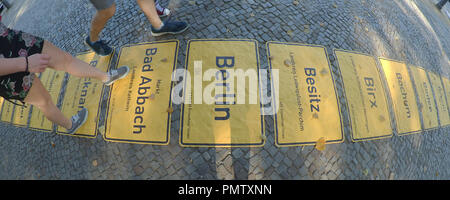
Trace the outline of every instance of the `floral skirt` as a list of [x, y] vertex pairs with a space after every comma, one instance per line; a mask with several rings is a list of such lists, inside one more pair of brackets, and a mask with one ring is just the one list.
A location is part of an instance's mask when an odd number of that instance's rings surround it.
[[[23, 57], [30, 56], [34, 54], [41, 53], [43, 48], [44, 41], [43, 39], [24, 32], [10, 29], [0, 23], [0, 58], [10, 58]], [[16, 73], [0, 76], [0, 96], [6, 99], [14, 99], [22, 101], [25, 99], [32, 85], [35, 75], [35, 73], [23, 72]]]

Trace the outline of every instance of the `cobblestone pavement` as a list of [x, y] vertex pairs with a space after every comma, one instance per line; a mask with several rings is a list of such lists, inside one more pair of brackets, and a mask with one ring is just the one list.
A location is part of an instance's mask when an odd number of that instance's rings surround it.
[[[99, 136], [95, 139], [78, 138], [39, 132], [0, 123], [0, 179], [7, 179], [450, 179], [450, 128], [443, 128], [418, 134], [352, 144], [348, 127], [348, 118], [342, 91], [338, 91], [343, 113], [346, 118], [345, 143], [328, 145], [325, 151], [317, 151], [313, 146], [281, 148], [275, 147], [273, 127], [268, 127], [266, 145], [261, 148], [181, 148], [178, 143], [178, 128], [171, 133], [169, 146], [160, 146], [106, 142]], [[177, 68], [183, 67], [187, 41], [196, 38], [244, 38], [257, 39], [263, 68], [267, 68], [265, 41], [278, 41], [317, 44], [327, 47], [333, 69], [338, 78], [336, 61], [332, 53], [333, 48], [351, 50], [403, 61], [426, 68], [450, 78], [450, 19], [433, 7], [434, 0], [288, 0], [272, 1], [250, 0], [182, 0], [170, 2], [175, 9], [174, 18], [190, 22], [190, 29], [181, 35], [153, 38], [150, 33], [150, 25], [134, 0], [119, 0], [117, 4], [117, 13], [103, 32], [103, 38], [116, 47], [128, 44], [176, 38], [181, 41]], [[87, 0], [14, 0], [12, 9], [4, 12], [4, 22], [7, 26], [32, 33], [45, 38], [72, 54], [88, 50], [82, 41], [86, 36], [94, 10]], [[180, 113], [180, 109], [175, 107], [174, 116]], [[173, 122], [178, 122], [177, 116], [172, 118]], [[342, 88], [340, 77], [337, 86]], [[272, 118], [265, 120], [269, 126]], [[443, 9], [448, 12], [450, 4]]]

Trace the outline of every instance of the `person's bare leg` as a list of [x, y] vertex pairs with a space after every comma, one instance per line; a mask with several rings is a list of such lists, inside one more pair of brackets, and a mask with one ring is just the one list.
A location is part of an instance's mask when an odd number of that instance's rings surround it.
[[144, 13], [154, 28], [159, 29], [161, 28], [162, 22], [160, 18], [157, 13], [154, 0], [137, 0], [137, 2], [141, 9]]
[[77, 77], [92, 78], [105, 82], [110, 78], [107, 73], [89, 65], [89, 64], [82, 61], [72, 56], [66, 52], [53, 45], [53, 44], [45, 40], [43, 49], [41, 54], [46, 54], [50, 56], [49, 67], [56, 70], [68, 72], [68, 73]]
[[114, 16], [116, 9], [116, 7], [114, 3], [111, 7], [103, 10], [98, 10], [95, 15], [91, 23], [90, 33], [90, 40], [93, 42], [98, 41], [100, 32], [103, 30], [109, 20], [110, 19]]
[[58, 109], [52, 100], [50, 95], [41, 83], [40, 79], [36, 76], [33, 81], [32, 87], [30, 89], [27, 96], [23, 101], [32, 105], [41, 110], [45, 117], [54, 123], [67, 129], [71, 128], [72, 124], [71, 120], [64, 116], [62, 112]]

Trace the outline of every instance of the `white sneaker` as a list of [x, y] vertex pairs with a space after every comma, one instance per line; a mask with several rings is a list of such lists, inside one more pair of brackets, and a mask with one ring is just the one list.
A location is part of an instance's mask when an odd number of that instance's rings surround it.
[[104, 84], [108, 86], [113, 84], [114, 82], [123, 78], [127, 75], [128, 75], [129, 71], [129, 67], [127, 66], [123, 66], [117, 69], [114, 69], [107, 72], [110, 78], [109, 80], [104, 83]]
[[81, 110], [75, 115], [71, 117], [72, 125], [72, 126], [67, 132], [68, 134], [72, 134], [76, 132], [86, 121], [88, 117], [88, 110], [85, 108], [84, 108]]
[[170, 13], [171, 13], [169, 9], [162, 7], [158, 2], [157, 0], [155, 3], [155, 5], [156, 9], [159, 16], [160, 17], [165, 17], [170, 15]]

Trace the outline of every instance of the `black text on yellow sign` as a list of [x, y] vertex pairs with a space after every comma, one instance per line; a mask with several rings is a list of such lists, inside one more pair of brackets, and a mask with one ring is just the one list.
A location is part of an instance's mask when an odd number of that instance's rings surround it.
[[279, 91], [274, 91], [273, 96], [279, 99], [277, 110], [274, 121], [276, 138], [276, 145], [283, 146], [314, 145], [320, 138], [325, 138], [326, 143], [338, 143], [343, 142], [344, 138], [338, 98], [336, 92], [328, 58], [324, 47], [292, 43], [268, 42], [267, 47], [270, 70], [279, 70]]
[[110, 91], [110, 95], [107, 112], [104, 139], [108, 141], [117, 142], [149, 144], [164, 145], [169, 143], [170, 124], [171, 112], [168, 112], [172, 106], [171, 99], [171, 92], [172, 86], [171, 77], [172, 73], [176, 66], [178, 47], [178, 41], [174, 40], [172, 41], [163, 41], [124, 46], [120, 51], [117, 66], [128, 66], [130, 70], [129, 74], [124, 78], [114, 83]]
[[396, 119], [398, 135], [404, 135], [408, 134], [417, 133], [421, 131], [420, 119], [417, 106], [416, 97], [408, 71], [405, 63], [388, 59], [380, 58], [380, 62], [383, 68], [384, 73], [389, 89], [394, 109], [394, 112]]
[[[185, 68], [185, 78], [183, 91], [185, 99], [182, 109], [180, 136], [180, 145], [194, 147], [210, 146], [219, 147], [252, 147], [265, 145], [263, 119], [259, 98], [260, 94], [260, 88], [258, 75], [259, 71], [259, 59], [257, 42], [253, 40], [239, 39], [233, 40], [211, 39], [209, 40], [190, 40], [188, 45]], [[192, 83], [189, 79], [193, 79]]]
[[[21, 106], [16, 105], [14, 109], [14, 115], [12, 120], [12, 124], [19, 127], [26, 127], [28, 123], [28, 120], [31, 108], [31, 105], [27, 105]], [[18, 104], [21, 105], [23, 104], [18, 101], [14, 101]]]
[[[447, 78], [442, 76], [442, 80], [445, 93], [445, 95], [447, 102], [447, 107], [450, 108], [450, 79]], [[447, 126], [445, 125], [440, 125], [443, 126]]]
[[430, 71], [428, 73], [433, 90], [436, 101], [441, 126], [445, 126], [450, 125], [450, 117], [446, 100], [445, 91], [442, 84], [441, 79], [439, 75]]
[[[31, 107], [33, 107], [29, 104], [24, 104], [24, 106], [15, 106], [14, 109], [14, 115], [12, 120], [12, 124], [19, 127], [27, 127], [28, 123], [29, 116], [31, 111]], [[21, 104], [19, 101], [15, 101], [15, 103]], [[35, 76], [35, 78], [42, 78], [39, 76]]]
[[[65, 73], [62, 71], [58, 71], [48, 68], [47, 67], [46, 71], [41, 74], [40, 79], [44, 86], [44, 87], [49, 93], [54, 104], [58, 103], [58, 99], [61, 89]], [[37, 107], [33, 107], [30, 122], [29, 128], [35, 130], [46, 132], [51, 132], [53, 129], [53, 123], [46, 118], [43, 114]]]
[[3, 115], [2, 111], [3, 105], [5, 101], [6, 100], [2, 97], [0, 97], [0, 121], [4, 121], [3, 120], [2, 114]]
[[381, 80], [380, 75], [375, 58], [371, 56], [359, 53], [340, 50], [335, 50], [335, 54], [338, 60], [338, 64], [344, 84], [344, 89], [351, 122], [352, 132], [352, 138], [353, 142], [386, 138], [393, 135], [385, 91]]
[[[88, 112], [88, 117], [84, 125], [79, 128], [74, 134], [67, 134], [73, 136], [87, 137], [92, 138], [97, 136], [97, 130], [101, 99], [104, 88], [104, 84], [98, 80], [90, 78], [80, 78], [73, 76], [69, 76], [66, 88], [65, 96], [62, 103], [61, 111], [67, 116], [71, 116], [75, 114], [83, 108], [87, 108]], [[77, 58], [105, 72], [108, 71], [113, 53], [109, 56], [100, 57], [91, 51], [79, 54]], [[57, 129], [57, 133], [66, 135], [67, 131], [65, 128], [58, 126]]]
[[428, 130], [436, 128], [439, 126], [438, 121], [438, 115], [432, 89], [425, 70], [419, 67], [415, 66], [410, 66], [410, 70], [416, 87], [417, 94], [419, 98], [418, 107], [419, 111], [422, 115], [424, 130]]
[[11, 120], [13, 112], [14, 104], [8, 101], [3, 99], [3, 97], [1, 97], [1, 99], [3, 102], [2, 107], [1, 120], [2, 122], [11, 123]]

